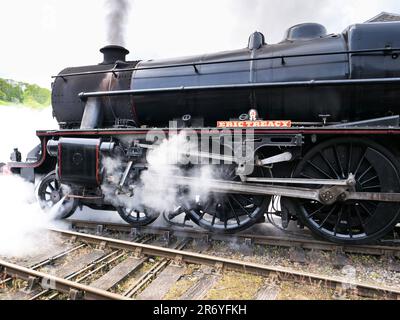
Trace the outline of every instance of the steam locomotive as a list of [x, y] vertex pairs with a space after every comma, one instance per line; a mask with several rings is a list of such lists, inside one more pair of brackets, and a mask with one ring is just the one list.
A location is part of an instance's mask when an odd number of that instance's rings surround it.
[[[207, 131], [211, 137], [209, 145], [213, 151], [229, 146], [233, 156], [216, 155], [214, 151], [194, 153], [210, 161], [219, 159], [220, 176], [207, 182], [211, 191], [204, 197], [188, 192], [196, 183], [192, 176], [181, 175], [169, 177], [178, 186], [180, 203], [165, 214], [170, 223], [181, 214], [198, 225], [213, 232], [235, 233], [264, 221], [266, 212], [279, 216], [284, 228], [293, 220], [310, 229], [317, 237], [341, 244], [362, 244], [376, 242], [391, 232], [400, 220], [400, 58], [400, 22], [354, 24], [340, 34], [329, 34], [323, 25], [312, 23], [296, 25], [287, 30], [283, 41], [277, 44], [267, 44], [262, 33], [256, 32], [251, 35], [245, 49], [167, 60], [126, 61], [128, 50], [119, 46], [108, 46], [101, 49], [105, 59], [100, 64], [75, 68], [67, 68], [54, 77], [52, 100], [53, 113], [60, 126], [60, 130], [36, 132], [42, 143], [29, 153], [27, 162], [21, 162], [19, 151], [15, 151], [7, 168], [31, 181], [38, 175], [45, 175], [38, 186], [38, 196], [43, 206], [51, 207], [63, 200], [62, 217], [67, 219], [82, 204], [98, 210], [115, 210], [135, 228], [151, 224], [161, 213], [133, 199], [140, 188], [142, 175], [148, 168], [145, 155], [161, 141], [147, 139], [153, 131], [170, 136], [171, 128], [193, 135]], [[104, 166], [104, 158], [119, 159], [119, 172], [109, 173]], [[239, 142], [228, 144], [227, 133], [234, 132], [242, 138]], [[235, 157], [250, 145], [253, 157]], [[113, 197], [105, 196], [104, 185], [112, 192]], [[185, 164], [187, 170], [201, 164]], [[115, 200], [122, 196], [126, 199], [120, 202]], [[251, 130], [251, 139], [246, 133]]]

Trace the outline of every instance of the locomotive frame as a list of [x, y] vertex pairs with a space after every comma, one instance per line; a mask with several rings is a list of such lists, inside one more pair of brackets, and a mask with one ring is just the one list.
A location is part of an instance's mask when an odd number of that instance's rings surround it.
[[[399, 184], [400, 168], [395, 157], [388, 150], [398, 143], [400, 138], [400, 127], [396, 126], [389, 128], [375, 127], [353, 127], [349, 124], [343, 128], [318, 127], [275, 129], [259, 129], [254, 132], [255, 139], [262, 141], [256, 148], [266, 150], [283, 148], [284, 152], [271, 155], [274, 163], [274, 177], [261, 179], [248, 178], [241, 182], [213, 181], [212, 190], [223, 194], [251, 194], [265, 197], [282, 196], [282, 209], [278, 213], [284, 221], [298, 220], [299, 224], [308, 226], [316, 235], [337, 243], [353, 244], [370, 243], [379, 239], [390, 231], [399, 220], [400, 185]], [[325, 170], [329, 169], [328, 175], [332, 175], [339, 170], [338, 162], [332, 161], [332, 169], [326, 163], [322, 168], [322, 176], [314, 175], [314, 179], [305, 181], [301, 174], [296, 173], [299, 163], [311, 153], [313, 149], [327, 143], [343, 142], [347, 140], [354, 144], [363, 143], [379, 155], [375, 160], [379, 163], [374, 170], [387, 167], [381, 161], [388, 161], [392, 170], [380, 174], [379, 180], [389, 180], [391, 190], [384, 189], [389, 192], [374, 189], [370, 190], [379, 192], [364, 192], [355, 186], [356, 175], [351, 174], [335, 179], [325, 178]], [[363, 208], [356, 202], [377, 203], [383, 207], [372, 221], [373, 226], [377, 219], [386, 221], [379, 230], [374, 230], [363, 236], [357, 235], [354, 227], [350, 234], [340, 235], [332, 230], [318, 232], [320, 227], [315, 228], [315, 221], [305, 221], [305, 215], [299, 216], [298, 204], [293, 203], [292, 199], [309, 201], [313, 207], [316, 203], [329, 207], [333, 204], [356, 203], [355, 207]], [[138, 142], [142, 149], [147, 145], [145, 138], [150, 129], [100, 129], [96, 130], [78, 130], [38, 131], [37, 135], [41, 140], [41, 151], [36, 153], [38, 161], [34, 163], [9, 163], [12, 170], [20, 173], [27, 178], [32, 177], [34, 173], [46, 174], [58, 166], [55, 162], [57, 158], [51, 157], [46, 149], [49, 141], [59, 141], [60, 139], [71, 138], [79, 140], [96, 139], [109, 143], [125, 137]], [[67, 203], [67, 214], [63, 217], [68, 217], [78, 205], [87, 205], [96, 209], [116, 210], [111, 204], [104, 201], [104, 196], [98, 192], [90, 193], [90, 188], [73, 195], [73, 203]], [[243, 228], [231, 229], [222, 227], [215, 228], [204, 222], [198, 216], [196, 223], [215, 232], [237, 232]], [[186, 177], [174, 177], [176, 184], [183, 186], [190, 186], [192, 182]], [[366, 214], [370, 215], [373, 207], [365, 207], [363, 213], [356, 213], [357, 219], [364, 220]], [[289, 151], [297, 155], [290, 160], [274, 158]], [[252, 224], [260, 221], [259, 217], [242, 226], [247, 229]], [[63, 197], [57, 193], [51, 202], [56, 203]], [[145, 225], [154, 219], [144, 220], [133, 226]], [[222, 131], [216, 128], [212, 130], [218, 139]], [[170, 214], [173, 218], [180, 213], [189, 214], [184, 211]], [[271, 142], [273, 138], [284, 143]], [[196, 212], [192, 212], [188, 215], [196, 217]], [[368, 180], [373, 181], [373, 176], [368, 176]], [[387, 141], [387, 136], [391, 136], [391, 142]], [[390, 121], [398, 121], [396, 119], [392, 117]], [[388, 119], [381, 119], [385, 124]], [[92, 165], [96, 160], [92, 158]], [[159, 131], [169, 132], [165, 129]], [[326, 156], [330, 153], [325, 151]]]

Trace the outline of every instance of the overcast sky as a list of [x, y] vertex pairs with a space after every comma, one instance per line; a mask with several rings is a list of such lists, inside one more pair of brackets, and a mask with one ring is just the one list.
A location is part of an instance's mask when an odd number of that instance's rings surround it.
[[[131, 52], [129, 59], [144, 59], [179, 56], [242, 48], [246, 46], [249, 34], [256, 30], [264, 33], [268, 43], [275, 43], [282, 39], [285, 29], [292, 25], [303, 22], [318, 22], [324, 24], [330, 32], [341, 32], [350, 24], [363, 22], [383, 11], [400, 13], [400, 0], [210, 0], [132, 0], [126, 30], [126, 45]], [[97, 50], [107, 43], [106, 19], [107, 9], [103, 0], [1, 0], [0, 8], [0, 77], [37, 83], [50, 88], [50, 76], [56, 74], [64, 67], [98, 63], [103, 59]]]

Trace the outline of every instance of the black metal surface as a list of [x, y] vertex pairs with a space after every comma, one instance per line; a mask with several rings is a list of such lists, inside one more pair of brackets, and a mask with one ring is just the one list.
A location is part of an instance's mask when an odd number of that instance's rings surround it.
[[363, 79], [335, 80], [321, 80], [299, 81], [268, 83], [244, 84], [218, 85], [206, 86], [170, 87], [155, 89], [145, 89], [112, 91], [80, 92], [79, 97], [85, 102], [88, 98], [101, 97], [135, 96], [159, 94], [194, 92], [233, 90], [260, 89], [265, 88], [274, 88], [281, 87], [285, 88], [290, 87], [310, 87], [339, 86], [370, 85], [393, 84], [400, 84], [400, 78], [385, 78]]
[[[216, 121], [238, 118], [252, 108], [256, 108], [263, 119], [287, 119], [296, 122], [314, 122], [320, 120], [320, 114], [329, 115], [329, 121], [358, 121], [400, 113], [397, 82], [400, 76], [400, 61], [399, 57], [400, 40], [397, 36], [400, 28], [400, 23], [376, 23], [350, 26], [343, 34], [328, 36], [321, 25], [307, 24], [293, 27], [288, 33], [289, 38], [280, 43], [272, 45], [265, 44], [261, 34], [252, 34], [248, 48], [213, 54], [175, 59], [120, 63], [114, 61], [108, 69], [103, 65], [63, 70], [56, 79], [53, 92], [53, 108], [58, 121], [65, 127], [80, 128], [85, 104], [77, 95], [81, 92], [101, 92], [87, 96], [100, 97], [96, 110], [85, 119], [84, 127], [109, 127], [125, 121], [132, 126], [167, 127], [169, 121], [189, 114], [194, 119], [202, 119], [205, 127], [215, 126]], [[107, 63], [125, 56], [126, 52], [123, 48], [111, 48]], [[115, 91], [108, 94], [104, 91]]]
[[[70, 78], [66, 78], [62, 75], [72, 72], [102, 71], [105, 67], [110, 70], [115, 69], [124, 70], [127, 68], [136, 66], [137, 62], [112, 61], [115, 59], [123, 59], [126, 52], [122, 49], [114, 49], [114, 47], [102, 48], [105, 62], [112, 62], [108, 64], [103, 63], [97, 65], [63, 69], [58, 78], [54, 81], [52, 89], [52, 103], [54, 114], [61, 127], [66, 128], [80, 128], [85, 109], [86, 104], [79, 99], [78, 94], [83, 91], [116, 90], [125, 90], [130, 89], [132, 71], [123, 72], [117, 71], [106, 74], [91, 74], [84, 76]], [[97, 99], [95, 102], [99, 108], [94, 114], [99, 117], [92, 120], [93, 114], [89, 114], [84, 124], [85, 127], [112, 127], [117, 121], [126, 120], [125, 123], [134, 124], [136, 118], [131, 97], [118, 97], [111, 100], [109, 98]]]
[[[194, 117], [204, 117], [204, 126], [214, 126], [217, 121], [228, 117], [236, 118], [254, 108], [258, 110], [261, 119], [289, 119], [296, 122], [311, 122], [319, 120], [321, 114], [330, 115], [329, 121], [358, 121], [398, 113], [400, 108], [397, 86], [389, 83], [370, 84], [369, 79], [382, 78], [398, 78], [400, 74], [400, 63], [398, 59], [394, 59], [389, 49], [400, 46], [400, 41], [396, 35], [400, 28], [400, 23], [387, 25], [379, 24], [366, 29], [363, 25], [352, 26], [345, 34], [327, 36], [305, 41], [286, 41], [273, 45], [265, 45], [256, 50], [245, 49], [201, 56], [160, 61], [143, 61], [138, 64], [139, 68], [159, 68], [133, 71], [132, 90], [154, 90], [162, 88], [203, 87], [205, 91], [184, 91], [160, 92], [145, 96], [134, 96], [139, 123], [154, 126], [165, 126], [167, 119], [178, 118], [184, 114], [190, 114]], [[363, 52], [343, 53], [349, 50], [373, 50], [379, 48], [387, 48], [378, 52]], [[237, 62], [215, 64], [215, 61], [225, 61], [229, 60]], [[186, 64], [186, 67], [169, 67], [175, 64]], [[263, 60], [246, 62], [242, 59], [259, 59]], [[369, 70], [360, 74], [361, 69]], [[362, 34], [361, 38], [352, 34]], [[195, 63], [197, 72], [192, 68]], [[343, 54], [326, 54], [339, 52]], [[350, 35], [352, 43], [348, 42]], [[317, 89], [313, 84], [318, 83]], [[169, 68], [158, 69], [164, 66]]]
[[[287, 151], [294, 155], [293, 160], [274, 163], [267, 173], [276, 178], [290, 178], [297, 165], [295, 175], [308, 174], [314, 169], [320, 174], [310, 178], [341, 180], [354, 173], [359, 181], [355, 188], [351, 185], [340, 188], [294, 188], [276, 185], [229, 186], [224, 180], [213, 189], [213, 195], [195, 203], [191, 198], [180, 205], [198, 225], [216, 232], [232, 232], [246, 228], [261, 219], [269, 202], [266, 196], [281, 196], [304, 200], [299, 205], [304, 222], [316, 233], [334, 241], [361, 243], [379, 238], [398, 220], [399, 186], [394, 156], [380, 145], [393, 143], [384, 136], [399, 131], [400, 97], [400, 37], [400, 23], [352, 25], [340, 35], [328, 35], [324, 27], [317, 24], [304, 24], [292, 27], [280, 44], [268, 45], [261, 33], [255, 32], [244, 49], [176, 59], [125, 62], [127, 50], [121, 47], [111, 46], [101, 49], [105, 59], [100, 65], [66, 69], [56, 77], [52, 95], [54, 113], [62, 129], [73, 129], [45, 133], [54, 139], [71, 135], [74, 139], [61, 138], [58, 144], [49, 143], [49, 153], [58, 156], [58, 174], [62, 182], [77, 187], [76, 197], [83, 203], [91, 203], [100, 209], [107, 203], [102, 197], [100, 170], [100, 158], [103, 151], [113, 156], [119, 148], [123, 163], [127, 157], [136, 161], [135, 140], [141, 141], [150, 128], [167, 128], [171, 120], [179, 120], [178, 127], [193, 128], [215, 127], [218, 121], [241, 119], [255, 108], [261, 120], [290, 120], [295, 128], [256, 132], [256, 151], [267, 152], [270, 158]], [[123, 219], [134, 225], [149, 224], [155, 217], [144, 209], [112, 203]], [[349, 138], [350, 144], [339, 139], [334, 148], [325, 141], [335, 135], [341, 138], [349, 133], [372, 135], [376, 132], [382, 135], [370, 144]], [[114, 190], [132, 197], [132, 190], [124, 188], [124, 180], [130, 179], [129, 186], [137, 184], [137, 179], [130, 177], [128, 167]], [[349, 213], [351, 208], [354, 215], [362, 204], [379, 203], [358, 220]], [[316, 205], [330, 209], [319, 216], [311, 211]], [[356, 158], [361, 169], [353, 173], [352, 162]], [[100, 138], [109, 137], [107, 146], [103, 150]], [[287, 218], [297, 219], [296, 212], [287, 212]], [[368, 185], [376, 179], [380, 181], [380, 185]], [[331, 156], [335, 147], [339, 149], [338, 155]], [[306, 124], [313, 125], [313, 131], [307, 131]], [[333, 176], [340, 169], [343, 176]], [[377, 176], [361, 175], [366, 171]], [[90, 135], [96, 139], [83, 139]]]
[[123, 47], [114, 45], [110, 45], [102, 48], [100, 51], [104, 56], [104, 60], [102, 64], [105, 65], [114, 64], [118, 61], [126, 62], [126, 57], [129, 53], [129, 51]]
[[305, 23], [297, 25], [296, 25], [288, 29], [285, 39], [285, 40], [289, 41], [304, 40], [310, 40], [324, 37], [327, 35], [327, 31], [325, 27], [319, 24], [315, 23]]
[[[53, 78], [65, 78], [71, 77], [118, 72], [125, 72], [149, 70], [185, 67], [192, 67], [194, 68], [198, 66], [209, 65], [227, 64], [241, 62], [254, 62], [268, 60], [273, 60], [277, 59], [281, 61], [290, 58], [314, 57], [336, 55], [342, 55], [373, 54], [371, 53], [389, 55], [398, 53], [400, 49], [399, 47], [387, 47], [383, 48], [379, 48], [362, 50], [348, 50], [316, 53], [285, 55], [253, 58], [235, 59], [234, 60], [230, 59], [218, 61], [213, 61], [203, 62], [201, 61], [193, 63], [183, 63], [169, 64], [157, 66], [127, 68], [123, 69], [116, 68], [93, 71], [88, 71], [60, 74], [51, 77]], [[254, 45], [250, 42], [247, 47], [252, 50], [254, 49]], [[258, 49], [261, 47], [255, 47]]]
[[58, 156], [58, 174], [59, 178], [62, 183], [89, 186], [95, 186], [100, 184], [100, 139], [87, 139], [65, 138], [61, 138], [58, 147], [59, 151]]

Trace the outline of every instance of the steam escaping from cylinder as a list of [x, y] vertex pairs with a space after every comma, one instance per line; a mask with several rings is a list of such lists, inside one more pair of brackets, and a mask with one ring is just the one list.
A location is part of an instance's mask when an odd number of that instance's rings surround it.
[[107, 19], [107, 39], [109, 44], [116, 45], [125, 46], [126, 26], [128, 21], [128, 17], [130, 10], [130, 0], [106, 0], [107, 14], [106, 21]]
[[51, 245], [49, 238], [49, 233], [45, 229], [54, 228], [64, 228], [65, 226], [63, 222], [57, 220], [60, 211], [63, 204], [62, 200], [51, 209], [43, 211], [35, 196], [35, 186], [27, 182], [18, 176], [8, 175], [0, 175], [0, 256], [15, 257], [23, 257], [27, 255], [34, 255], [39, 254]]
[[[4, 175], [0, 175], [0, 256], [6, 256], [21, 257], [27, 255], [33, 255], [46, 249], [50, 243], [45, 230], [49, 228], [60, 228], [65, 226], [60, 222], [56, 222], [57, 212], [52, 210], [44, 213], [36, 199], [34, 185], [25, 181], [20, 176]], [[24, 160], [29, 152], [40, 142], [35, 133], [38, 128], [45, 129], [57, 129], [57, 122], [51, 118], [51, 114], [52, 110], [49, 108], [39, 111], [19, 106], [10, 106], [0, 108], [0, 135], [3, 137], [13, 137], [9, 139], [4, 139], [0, 145], [0, 162], [7, 163], [10, 159], [10, 154], [13, 149], [18, 147], [22, 154]]]
[[157, 214], [171, 212], [179, 206], [180, 202], [180, 188], [174, 181], [173, 177], [180, 176], [185, 176], [193, 178], [196, 184], [186, 191], [186, 197], [193, 199], [200, 198], [206, 198], [211, 191], [209, 184], [209, 180], [218, 178], [220, 173], [218, 169], [210, 165], [204, 165], [189, 170], [181, 165], [187, 163], [194, 159], [181, 151], [184, 150], [188, 152], [197, 150], [197, 145], [187, 140], [186, 134], [182, 133], [165, 140], [153, 150], [150, 150], [147, 155], [148, 168], [141, 174], [133, 193], [133, 196], [129, 197], [125, 195], [115, 194], [115, 188], [111, 186], [118, 184], [125, 168], [122, 159], [114, 158], [103, 158], [102, 164], [107, 176], [106, 181], [102, 186], [102, 190], [105, 196], [106, 201], [117, 207], [135, 208], [141, 210], [145, 208], [150, 208]]

